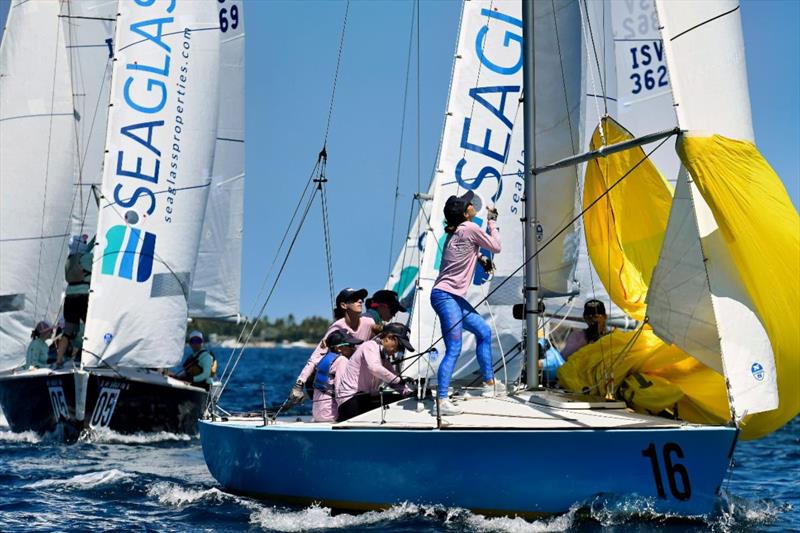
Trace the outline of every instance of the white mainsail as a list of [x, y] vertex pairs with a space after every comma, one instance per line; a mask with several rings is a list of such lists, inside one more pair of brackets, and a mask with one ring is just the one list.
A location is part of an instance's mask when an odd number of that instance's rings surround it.
[[[512, 318], [511, 306], [522, 302], [522, 265], [524, 261], [522, 232], [523, 198], [522, 63], [522, 35], [521, 4], [517, 2], [470, 2], [464, 4], [442, 143], [430, 200], [423, 206], [431, 221], [419, 223], [425, 233], [419, 280], [419, 295], [412, 310], [411, 339], [421, 349], [426, 349], [441, 336], [439, 323], [428, 299], [438, 272], [444, 238], [442, 209], [448, 196], [473, 190], [480, 203], [477, 224], [485, 226], [485, 206], [494, 204], [498, 209], [503, 251], [494, 258], [496, 267], [494, 276], [489, 282], [480, 267], [466, 299], [475, 304], [488, 296], [488, 301], [476, 308], [492, 326], [494, 334], [493, 352], [497, 363], [502, 353], [510, 356], [509, 376], [518, 375], [523, 359], [510, 354], [519, 351], [523, 323]], [[540, 147], [540, 158], [553, 161], [573, 154], [577, 148], [580, 94], [580, 22], [577, 4], [573, 2], [555, 2], [555, 14], [550, 6], [538, 21], [537, 57], [541, 55], [541, 78], [543, 84], [558, 83], [558, 95], [537, 95], [537, 131], [552, 137]], [[544, 242], [569, 223], [574, 213], [577, 177], [574, 167], [542, 178], [538, 186], [543, 198], [538, 220]], [[538, 256], [541, 274], [540, 285], [544, 294], [563, 294], [573, 290], [570, 281], [577, 253], [578, 234], [571, 226]], [[473, 337], [467, 334], [454, 378], [468, 379], [476, 368]], [[557, 18], [561, 56], [556, 45], [554, 22]]]
[[69, 65], [63, 27], [60, 17], [60, 3], [56, 0], [43, 0], [34, 2], [17, 2], [11, 6], [0, 50], [0, 197], [0, 369], [12, 368], [23, 362], [30, 333], [38, 320], [54, 321], [57, 317], [64, 280], [63, 265], [69, 231], [75, 135]]
[[220, 39], [218, 10], [215, 2], [156, 3], [145, 5], [122, 1], [116, 29], [114, 65], [100, 211], [90, 300], [83, 349], [85, 365], [170, 367], [182, 359], [189, 293], [212, 172], [214, 143], [216, 135]]
[[[684, 349], [715, 370], [723, 370], [728, 384], [731, 409], [737, 419], [745, 415], [771, 410], [778, 406], [774, 356], [765, 328], [757, 316], [712, 212], [687, 172], [682, 169], [659, 263], [654, 272], [648, 297], [648, 312], [652, 326], [659, 337]], [[738, 0], [715, 0], [689, 4], [658, 1], [657, 6], [680, 127], [690, 135], [718, 134], [733, 139], [754, 141]]]
[[63, 2], [61, 8], [70, 66], [77, 133], [72, 214], [71, 234], [93, 236], [97, 226], [97, 202], [91, 187], [100, 188], [102, 176], [113, 59], [114, 31], [118, 0], [82, 0]]
[[242, 0], [230, 0], [219, 7], [225, 22], [220, 24], [221, 42], [219, 83], [220, 87], [219, 111], [212, 177], [189, 304], [189, 315], [196, 318], [235, 319], [239, 316], [244, 196], [245, 158], [245, 98], [245, 39]]

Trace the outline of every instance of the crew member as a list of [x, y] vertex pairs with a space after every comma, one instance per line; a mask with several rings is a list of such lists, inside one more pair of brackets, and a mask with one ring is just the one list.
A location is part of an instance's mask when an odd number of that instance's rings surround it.
[[399, 312], [406, 312], [407, 310], [399, 301], [397, 293], [391, 290], [378, 290], [372, 296], [366, 300], [366, 315], [372, 317], [377, 325], [381, 325], [388, 322]]
[[202, 332], [195, 330], [190, 333], [188, 343], [192, 352], [184, 362], [182, 366], [183, 368], [176, 377], [183, 380], [208, 390], [212, 383], [212, 379], [216, 372], [216, 362], [212, 353], [208, 350], [204, 348], [204, 338]]
[[87, 234], [80, 237], [73, 235], [69, 247], [70, 252], [65, 263], [65, 278], [68, 284], [65, 293], [63, 311], [65, 323], [63, 331], [63, 337], [57, 344], [57, 365], [62, 365], [65, 357], [72, 357], [72, 353], [67, 353], [69, 346], [74, 343], [79, 330], [81, 321], [85, 322], [88, 308], [89, 291], [92, 273], [93, 251], [95, 241], [94, 237], [87, 243]]
[[27, 347], [26, 356], [26, 367], [31, 368], [39, 368], [46, 367], [48, 363], [48, 354], [49, 348], [45, 341], [52, 335], [53, 329], [52, 325], [45, 321], [40, 321], [31, 332], [31, 341]]
[[331, 324], [320, 342], [310, 356], [307, 362], [298, 376], [286, 401], [289, 406], [301, 403], [305, 397], [304, 386], [310, 381], [318, 363], [327, 352], [324, 341], [333, 331], [343, 330], [360, 340], [365, 341], [373, 337], [373, 329], [375, 322], [371, 317], [362, 316], [363, 306], [363, 301], [368, 294], [367, 289], [358, 289], [346, 288], [339, 292], [336, 298], [335, 307], [333, 311], [335, 321]]
[[335, 391], [339, 388], [342, 376], [349, 359], [355, 351], [357, 346], [365, 341], [354, 337], [344, 330], [336, 330], [324, 339], [329, 352], [318, 362], [314, 384], [312, 415], [315, 422], [335, 422], [338, 412], [338, 406], [335, 396]]
[[586, 329], [577, 329], [571, 332], [567, 338], [563, 349], [561, 352], [562, 357], [566, 360], [575, 352], [588, 344], [594, 343], [607, 333], [606, 327], [607, 317], [605, 307], [602, 301], [596, 299], [592, 299], [585, 302], [583, 313], [583, 317], [588, 326]]
[[464, 298], [472, 281], [476, 266], [479, 261], [487, 268], [491, 268], [491, 261], [479, 254], [482, 247], [493, 253], [499, 253], [501, 249], [500, 235], [496, 227], [497, 211], [488, 207], [488, 234], [471, 220], [477, 215], [473, 203], [474, 193], [469, 191], [461, 196], [450, 196], [445, 203], [444, 210], [447, 237], [445, 241], [440, 270], [431, 293], [431, 304], [439, 318], [446, 349], [437, 374], [438, 381], [437, 392], [440, 415], [457, 415], [462, 411], [448, 399], [448, 389], [454, 369], [462, 347], [462, 328], [474, 334], [477, 342], [476, 353], [483, 380], [483, 396], [492, 396], [505, 392], [505, 386], [494, 378], [492, 363], [491, 331], [489, 326], [468, 301]]
[[379, 391], [381, 384], [385, 383], [404, 396], [409, 396], [413, 392], [404, 383], [401, 377], [394, 373], [390, 359], [400, 352], [415, 351], [408, 338], [408, 328], [402, 323], [387, 323], [377, 338], [363, 343], [349, 360], [340, 380], [336, 395], [338, 406], [338, 421], [344, 421], [375, 408], [381, 404], [380, 397], [374, 395]]

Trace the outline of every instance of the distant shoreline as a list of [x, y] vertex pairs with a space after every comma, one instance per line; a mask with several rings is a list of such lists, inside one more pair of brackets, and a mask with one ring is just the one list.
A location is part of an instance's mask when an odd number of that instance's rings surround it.
[[[283, 348], [288, 349], [295, 348], [308, 349], [310, 350], [315, 348], [317, 344], [306, 341], [292, 341], [294, 342], [284, 341], [280, 342], [274, 341], [252, 340], [246, 344], [246, 348], [267, 348], [271, 349], [276, 348]], [[222, 338], [211, 342], [212, 346], [231, 349], [238, 347], [236, 338]]]

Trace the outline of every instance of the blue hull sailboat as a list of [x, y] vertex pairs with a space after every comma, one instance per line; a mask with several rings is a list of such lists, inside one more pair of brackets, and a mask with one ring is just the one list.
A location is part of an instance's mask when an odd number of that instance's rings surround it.
[[225, 421], [200, 421], [200, 433], [205, 459], [211, 473], [226, 490], [294, 503], [318, 503], [335, 508], [364, 510], [382, 508], [406, 502], [464, 508], [487, 514], [535, 515], [567, 512], [574, 504], [589, 503], [599, 494], [610, 499], [636, 497], [656, 512], [673, 512], [684, 516], [706, 514], [713, 508], [735, 444], [737, 432], [734, 428], [697, 426], [629, 412], [618, 402], [593, 404], [580, 397], [576, 402], [547, 392], [524, 392], [505, 399], [474, 398], [462, 402], [465, 412], [436, 425], [429, 399], [418, 413], [415, 399], [402, 400], [382, 412], [371, 412], [339, 424], [310, 423], [288, 418], [265, 426], [261, 418], [229, 418]]
[[[441, 149], [429, 194], [416, 196], [422, 206], [386, 287], [399, 293], [409, 309], [410, 337], [421, 356], [404, 357], [402, 375], [418, 380], [417, 395], [336, 423], [319, 423], [303, 418], [228, 414], [214, 395], [208, 417], [199, 424], [203, 451], [210, 472], [227, 491], [298, 503], [320, 502], [336, 508], [373, 509], [405, 502], [466, 508], [483, 513], [530, 515], [558, 513], [602, 499], [611, 502], [632, 498], [656, 512], [693, 516], [713, 513], [738, 437], [755, 438], [778, 428], [800, 410], [792, 394], [797, 321], [780, 318], [793, 314], [758, 291], [765, 278], [737, 247], [737, 232], [749, 228], [757, 213], [732, 221], [748, 188], [728, 189], [717, 182], [745, 177], [761, 187], [765, 203], [797, 221], [797, 214], [753, 143], [737, 2], [714, 0], [689, 5], [660, 1], [641, 17], [654, 23], [623, 36], [629, 3], [560, 1], [553, 2], [465, 1]], [[444, 233], [439, 215], [448, 196], [473, 190], [479, 218], [485, 217], [484, 205], [495, 204], [504, 242], [493, 277], [479, 269], [466, 296], [492, 327], [496, 375], [509, 384], [508, 395], [489, 398], [476, 394], [474, 343], [468, 335], [454, 375], [454, 401], [462, 413], [441, 417], [426, 390], [435, 382], [442, 331], [428, 300], [440, 262]], [[590, 297], [607, 301], [610, 321], [631, 331], [613, 330], [574, 352], [557, 371], [560, 388], [541, 388], [539, 336], [560, 344], [555, 334]], [[779, 269], [774, 250], [762, 246], [757, 257]], [[678, 135], [678, 154], [658, 147]], [[797, 237], [787, 236], [780, 247], [798, 249]], [[513, 307], [522, 308], [524, 321], [514, 319]], [[797, 282], [787, 290], [799, 297]], [[717, 149], [721, 157], [705, 161]]]

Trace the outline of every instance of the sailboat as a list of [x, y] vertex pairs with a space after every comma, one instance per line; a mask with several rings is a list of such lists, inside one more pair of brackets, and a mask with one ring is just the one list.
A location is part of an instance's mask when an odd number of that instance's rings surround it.
[[[441, 334], [426, 298], [435, 276], [443, 231], [437, 218], [447, 197], [467, 189], [498, 207], [504, 243], [493, 279], [478, 271], [470, 298], [495, 329], [495, 354], [504, 355], [509, 382], [526, 370], [524, 381], [505, 398], [482, 398], [468, 387], [472, 374], [467, 344], [458, 373], [463, 386], [456, 398], [464, 414], [440, 418], [424, 393], [339, 423], [312, 423], [296, 417], [234, 416], [215, 411], [199, 425], [204, 456], [211, 473], [226, 490], [298, 503], [318, 502], [336, 508], [373, 509], [404, 502], [453, 506], [491, 514], [535, 515], [562, 512], [600, 496], [642, 499], [655, 511], [690, 516], [712, 513], [739, 436], [756, 437], [775, 430], [800, 411], [796, 396], [798, 327], [786, 305], [798, 298], [797, 265], [780, 258], [800, 249], [796, 232], [798, 216], [780, 182], [753, 144], [738, 3], [722, 0], [685, 4], [656, 1], [658, 36], [618, 45], [632, 70], [613, 94], [608, 83], [604, 36], [607, 27], [596, 19], [597, 4], [574, 2], [464, 2], [442, 145], [434, 181], [404, 247], [418, 265], [398, 261], [387, 285], [413, 301], [411, 339], [427, 356], [406, 364], [404, 374], [433, 379], [437, 364], [431, 351]], [[548, 300], [568, 299], [588, 289], [576, 283], [581, 246], [592, 260], [583, 269], [637, 325], [629, 331], [614, 332], [577, 352], [559, 371], [559, 378], [584, 394], [538, 386], [538, 333], [547, 329]], [[671, 101], [678, 113], [664, 113], [667, 127], [630, 133], [608, 101], [641, 105], [640, 92]], [[649, 386], [662, 391], [667, 385], [684, 388], [669, 417], [641, 406]], [[643, 238], [631, 239], [630, 215], [618, 211], [627, 195], [615, 194], [623, 186], [660, 215], [632, 219]], [[674, 197], [650, 155], [676, 135], [678, 158], [666, 158], [677, 178]], [[767, 267], [790, 284], [785, 298], [766, 298]], [[634, 397], [625, 397], [621, 385], [636, 376], [650, 376]], [[524, 300], [524, 322], [512, 320], [512, 306]], [[756, 215], [767, 208], [778, 215], [768, 222]], [[650, 42], [647, 59], [630, 54]], [[705, 397], [692, 386], [709, 385]], [[593, 75], [599, 91], [587, 90]], [[765, 244], [751, 244], [756, 231]], [[401, 456], [387, 449], [413, 451]], [[723, 417], [714, 405], [725, 403]], [[592, 107], [603, 111], [586, 118]], [[524, 136], [517, 125], [524, 116]], [[515, 106], [524, 91], [524, 106]]]
[[[188, 316], [228, 319], [237, 315], [244, 162], [243, 108], [237, 103], [243, 87], [244, 31], [241, 3], [197, 2], [174, 6], [99, 0], [95, 2], [43, 2], [32, 8], [24, 3], [13, 6], [3, 44], [3, 65], [32, 64], [33, 51], [18, 52], [14, 45], [34, 38], [17, 33], [21, 20], [33, 25], [52, 20], [65, 74], [60, 86], [44, 85], [45, 92], [65, 98], [65, 129], [79, 139], [58, 144], [69, 158], [56, 167], [65, 174], [59, 184], [68, 188], [55, 196], [68, 203], [57, 219], [41, 225], [64, 232], [45, 278], [57, 293], [48, 312], [25, 305], [16, 319], [20, 326], [12, 338], [23, 354], [3, 352], [4, 360], [13, 367], [0, 377], [0, 401], [12, 431], [65, 429], [72, 437], [83, 430], [109, 429], [123, 433], [154, 431], [194, 433], [207, 398], [207, 390], [172, 378], [162, 370], [180, 364]], [[70, 230], [75, 234], [96, 234], [93, 275], [80, 364], [67, 363], [62, 369], [27, 369], [18, 367], [24, 359], [24, 327], [56, 314], [63, 276], [63, 259]], [[4, 251], [3, 275], [21, 267]], [[221, 91], [228, 95], [225, 113], [219, 113]], [[25, 173], [6, 173], [2, 173], [21, 182]], [[8, 76], [7, 83], [22, 83], [16, 76]], [[15, 87], [3, 94], [25, 94]], [[230, 272], [221, 271], [220, 265], [231, 266]], [[3, 334], [12, 330], [3, 324]]]

